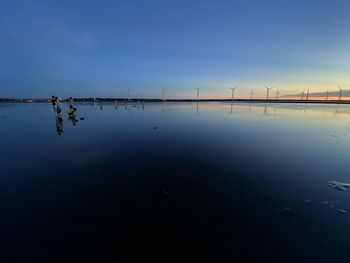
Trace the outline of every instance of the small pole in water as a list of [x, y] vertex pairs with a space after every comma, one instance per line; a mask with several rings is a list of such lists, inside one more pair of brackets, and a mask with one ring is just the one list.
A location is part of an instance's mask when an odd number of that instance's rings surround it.
[[327, 91], [325, 101], [327, 101], [329, 96], [329, 89], [327, 89]]
[[306, 89], [304, 89], [302, 93], [301, 101], [303, 101], [305, 92]]
[[307, 89], [306, 100], [307, 101], [308, 101], [309, 95], [309, 89]]

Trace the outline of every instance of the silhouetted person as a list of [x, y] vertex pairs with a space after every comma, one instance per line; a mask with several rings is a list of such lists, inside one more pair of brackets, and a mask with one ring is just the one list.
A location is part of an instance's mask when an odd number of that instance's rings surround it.
[[54, 97], [57, 99], [55, 99], [57, 111], [57, 114], [60, 114], [62, 110], [61, 109], [61, 102], [59, 98], [58, 97]]
[[71, 121], [74, 126], [75, 126], [78, 121], [76, 118], [77, 109], [74, 107], [72, 106], [74, 105], [70, 105], [68, 110], [67, 112], [68, 116], [68, 120]]
[[60, 99], [56, 96], [52, 96], [51, 100], [51, 104], [52, 104], [55, 116], [56, 128], [58, 135], [61, 135], [63, 132], [63, 120], [61, 114], [61, 109], [60, 105], [61, 105]]
[[52, 96], [51, 101], [52, 106], [55, 113], [56, 113], [57, 109], [56, 108], [56, 97], [54, 96]]

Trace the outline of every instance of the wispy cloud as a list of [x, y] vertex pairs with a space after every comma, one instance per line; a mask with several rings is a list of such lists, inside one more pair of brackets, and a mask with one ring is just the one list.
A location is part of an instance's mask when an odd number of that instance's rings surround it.
[[94, 47], [98, 42], [96, 38], [93, 34], [92, 32], [84, 30], [77, 30], [67, 25], [57, 25], [50, 28], [49, 35], [54, 41], [67, 42], [68, 42], [79, 47], [89, 48], [90, 47]]

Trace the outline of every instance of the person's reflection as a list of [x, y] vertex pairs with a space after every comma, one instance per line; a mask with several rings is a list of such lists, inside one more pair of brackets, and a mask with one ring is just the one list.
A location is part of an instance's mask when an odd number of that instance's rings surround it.
[[55, 116], [56, 124], [56, 128], [58, 135], [61, 135], [63, 132], [63, 120], [61, 114], [62, 113], [56, 113]]

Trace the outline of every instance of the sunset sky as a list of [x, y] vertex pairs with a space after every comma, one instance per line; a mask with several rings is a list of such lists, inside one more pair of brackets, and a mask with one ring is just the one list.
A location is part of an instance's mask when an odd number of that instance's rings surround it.
[[123, 97], [127, 95], [127, 88], [131, 89], [132, 96], [152, 98], [159, 97], [161, 88], [168, 88], [168, 97], [176, 98], [195, 97], [194, 88], [203, 87], [202, 96], [213, 98], [231, 97], [228, 87], [238, 85], [237, 98], [249, 97], [248, 93], [253, 88], [258, 98], [265, 95], [264, 85], [278, 87], [282, 95], [298, 94], [309, 87], [311, 93], [329, 90], [336, 92], [339, 84], [345, 89], [350, 89], [350, 1], [324, 0], [237, 1], [215, 0], [178, 0], [174, 1], [156, 0], [133, 1], [47, 0], [5, 0], [0, 3], [0, 97], [47, 97], [53, 94], [61, 96], [78, 96]]

